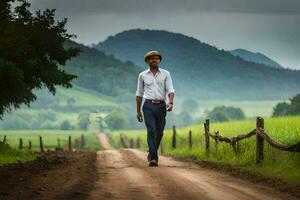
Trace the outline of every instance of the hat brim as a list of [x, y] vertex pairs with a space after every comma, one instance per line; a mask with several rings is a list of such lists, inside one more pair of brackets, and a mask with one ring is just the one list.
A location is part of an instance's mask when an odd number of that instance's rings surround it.
[[162, 56], [160, 55], [150, 55], [146, 57], [145, 56], [144, 61], [147, 62], [147, 59], [152, 56], [158, 56], [160, 58], [160, 62], [162, 60]]

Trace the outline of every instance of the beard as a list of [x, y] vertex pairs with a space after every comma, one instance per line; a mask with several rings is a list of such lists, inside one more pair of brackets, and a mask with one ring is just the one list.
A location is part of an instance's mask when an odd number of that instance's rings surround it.
[[158, 62], [154, 61], [150, 63], [150, 66], [153, 67], [157, 67], [158, 66]]

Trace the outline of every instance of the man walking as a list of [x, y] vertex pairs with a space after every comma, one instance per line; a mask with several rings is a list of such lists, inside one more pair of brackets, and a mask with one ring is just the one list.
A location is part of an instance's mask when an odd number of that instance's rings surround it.
[[[165, 125], [166, 121], [165, 119], [167, 111], [169, 112], [172, 111], [175, 92], [172, 81], [170, 73], [166, 70], [158, 67], [158, 65], [161, 61], [162, 57], [159, 52], [155, 51], [149, 51], [144, 57], [144, 61], [149, 65], [148, 69], [141, 72], [138, 77], [136, 95], [137, 116], [137, 120], [142, 123], [143, 117], [141, 111], [141, 107], [142, 99], [144, 98], [144, 103], [142, 107], [145, 123], [147, 130], [147, 141], [149, 149], [148, 158], [149, 166], [158, 166], [158, 156], [157, 152], [162, 138]], [[166, 106], [166, 98], [168, 95], [168, 103]]]

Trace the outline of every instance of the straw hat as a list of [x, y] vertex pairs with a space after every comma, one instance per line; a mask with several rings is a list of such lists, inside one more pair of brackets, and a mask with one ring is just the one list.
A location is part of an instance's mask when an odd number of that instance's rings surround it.
[[147, 62], [147, 58], [151, 56], [159, 56], [161, 62], [162, 58], [161, 54], [157, 51], [149, 51], [149, 52], [145, 54], [144, 59], [145, 62]]

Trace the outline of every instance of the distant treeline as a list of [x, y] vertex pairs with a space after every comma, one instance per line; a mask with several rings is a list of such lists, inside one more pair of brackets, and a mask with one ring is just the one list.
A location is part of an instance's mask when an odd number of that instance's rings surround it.
[[277, 104], [273, 111], [273, 116], [293, 115], [299, 115], [300, 113], [300, 94], [298, 94], [290, 99], [290, 102], [282, 102]]

